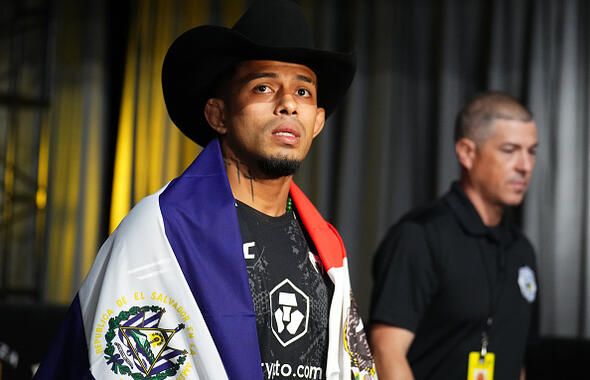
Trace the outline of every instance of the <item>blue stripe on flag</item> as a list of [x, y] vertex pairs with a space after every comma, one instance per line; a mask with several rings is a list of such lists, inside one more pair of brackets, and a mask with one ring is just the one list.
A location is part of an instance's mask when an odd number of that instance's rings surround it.
[[95, 380], [89, 370], [89, 366], [88, 351], [80, 305], [79, 296], [76, 295], [57, 334], [54, 338], [46, 356], [40, 366], [34, 377], [35, 380], [51, 380], [55, 379], [66, 380]]
[[166, 234], [194, 297], [202, 312], [230, 379], [262, 379], [262, 373], [255, 318], [245, 261], [242, 254], [242, 242], [233, 198], [222, 159], [218, 140], [214, 139], [181, 176], [170, 183], [159, 198]]
[[174, 363], [170, 360], [183, 353], [183, 351], [176, 349], [171, 348], [167, 348], [161, 355], [155, 365], [150, 374], [156, 374], [161, 372], [171, 367]]
[[141, 312], [131, 318], [125, 322], [122, 326], [127, 327], [141, 327], [139, 322], [141, 321], [139, 320], [143, 321], [144, 316], [144, 312]]
[[161, 311], [157, 313], [145, 320], [142, 326], [147, 328], [156, 327], [157, 323], [160, 319], [162, 313]]

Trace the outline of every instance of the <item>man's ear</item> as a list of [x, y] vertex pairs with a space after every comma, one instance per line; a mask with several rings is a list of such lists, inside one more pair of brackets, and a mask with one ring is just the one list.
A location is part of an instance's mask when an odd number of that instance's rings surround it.
[[209, 124], [218, 134], [222, 135], [226, 134], [227, 130], [226, 119], [227, 115], [226, 108], [224, 101], [218, 98], [211, 98], [207, 100], [205, 105], [204, 112], [206, 118]]
[[317, 108], [316, 119], [314, 125], [313, 136], [314, 138], [320, 133], [324, 126], [325, 122], [325, 111], [323, 108], [319, 107]]
[[462, 167], [469, 170], [473, 167], [477, 152], [477, 147], [476, 143], [472, 140], [467, 138], [462, 138], [456, 142], [455, 146], [455, 150], [459, 161]]

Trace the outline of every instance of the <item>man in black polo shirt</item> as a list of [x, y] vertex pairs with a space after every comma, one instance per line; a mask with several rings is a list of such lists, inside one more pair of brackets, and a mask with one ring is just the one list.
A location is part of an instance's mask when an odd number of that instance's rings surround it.
[[523, 360], [531, 323], [536, 307], [536, 268], [533, 248], [524, 235], [513, 225], [505, 214], [505, 207], [520, 205], [533, 171], [537, 141], [536, 127], [530, 111], [505, 93], [489, 92], [474, 97], [458, 115], [455, 132], [456, 151], [461, 167], [461, 176], [444, 196], [431, 205], [411, 211], [391, 228], [377, 252], [374, 263], [374, 284], [371, 309], [371, 343], [380, 379], [513, 379], [524, 378]]

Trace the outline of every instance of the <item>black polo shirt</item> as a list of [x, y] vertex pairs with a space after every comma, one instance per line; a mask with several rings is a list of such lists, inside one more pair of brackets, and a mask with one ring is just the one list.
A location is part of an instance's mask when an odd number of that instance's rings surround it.
[[492, 317], [488, 350], [496, 354], [495, 379], [518, 379], [523, 360], [531, 320], [536, 308], [536, 268], [533, 248], [525, 236], [511, 224], [508, 217], [504, 217], [497, 228], [486, 227], [472, 204], [458, 184], [454, 183], [449, 192], [430, 206], [411, 211], [390, 229], [376, 254], [373, 265], [374, 285], [371, 307], [371, 321], [401, 327], [414, 332], [415, 337], [407, 356], [416, 379], [467, 379], [468, 352], [480, 350], [482, 336], [488, 317]]

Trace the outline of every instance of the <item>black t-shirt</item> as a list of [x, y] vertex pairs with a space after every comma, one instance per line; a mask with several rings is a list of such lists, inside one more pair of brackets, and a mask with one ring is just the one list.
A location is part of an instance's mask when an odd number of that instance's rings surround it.
[[416, 379], [467, 379], [468, 352], [481, 350], [481, 339], [488, 317], [492, 317], [493, 322], [489, 332], [490, 339], [488, 350], [496, 355], [494, 377], [498, 379], [518, 379], [528, 337], [529, 326], [535, 313], [536, 306], [535, 261], [532, 247], [524, 235], [510, 225], [508, 217], [496, 228], [486, 228], [469, 199], [455, 183], [446, 195], [430, 206], [412, 211], [391, 228], [376, 254], [373, 268], [374, 280], [371, 309], [371, 321], [401, 327], [414, 332], [415, 336], [407, 356]]
[[253, 298], [264, 377], [268, 379], [294, 378], [299, 379], [325, 379], [328, 342], [328, 325], [329, 309], [333, 291], [333, 286], [323, 267], [319, 258], [310, 247], [311, 242], [306, 235], [294, 212], [289, 212], [279, 217], [268, 216], [238, 201], [237, 211], [243, 243], [243, 250], [249, 277], [249, 283]]

